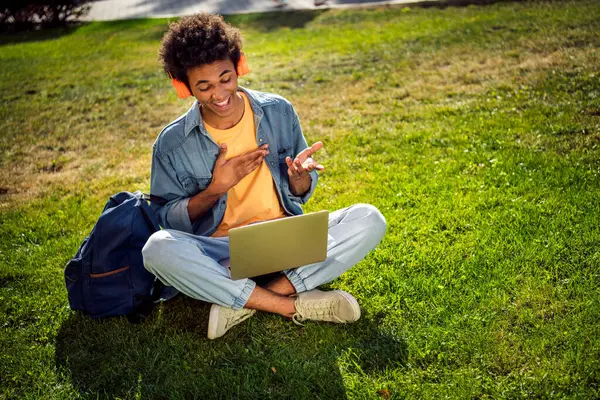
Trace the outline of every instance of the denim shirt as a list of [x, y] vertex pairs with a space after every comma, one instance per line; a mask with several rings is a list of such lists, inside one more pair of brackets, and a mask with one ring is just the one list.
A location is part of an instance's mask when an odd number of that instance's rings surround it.
[[[161, 226], [203, 236], [209, 236], [216, 231], [223, 218], [227, 204], [227, 194], [223, 195], [205, 214], [192, 223], [187, 210], [190, 198], [208, 187], [212, 180], [212, 174], [220, 149], [218, 145], [206, 130], [198, 105], [197, 100], [186, 113], [165, 127], [154, 142], [151, 176], [151, 194], [166, 199], [167, 203], [163, 205], [152, 204], [153, 209], [157, 215]], [[316, 171], [311, 171], [311, 187], [303, 196], [296, 196], [291, 193], [285, 160], [287, 156], [293, 158], [308, 146], [301, 129], [298, 117], [290, 102], [278, 95], [240, 88], [248, 96], [255, 120], [257, 146], [269, 144], [269, 153], [264, 160], [272, 175], [279, 201], [287, 215], [298, 215], [303, 213], [301, 206], [310, 198], [316, 186], [318, 177]]]

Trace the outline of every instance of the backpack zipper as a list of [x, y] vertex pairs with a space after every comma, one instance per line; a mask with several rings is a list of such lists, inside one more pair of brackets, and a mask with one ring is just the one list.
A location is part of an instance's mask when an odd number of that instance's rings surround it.
[[119, 268], [119, 269], [104, 273], [97, 274], [91, 273], [90, 272], [90, 277], [93, 278], [100, 278], [113, 275], [129, 269], [130, 269], [130, 266], [124, 266], [126, 267]]

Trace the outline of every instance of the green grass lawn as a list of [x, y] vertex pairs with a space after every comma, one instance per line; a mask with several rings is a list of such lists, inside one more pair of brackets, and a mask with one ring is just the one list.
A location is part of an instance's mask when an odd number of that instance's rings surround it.
[[583, 1], [507, 3], [457, 8], [393, 8], [236, 16], [228, 19], [242, 29], [252, 73], [242, 79], [242, 86], [283, 94], [294, 103], [309, 142], [324, 141], [319, 161], [327, 168], [306, 211], [334, 210], [360, 201], [378, 206], [388, 221], [388, 233], [380, 245], [366, 259], [328, 286], [353, 292], [362, 306], [363, 318], [350, 326], [310, 323], [301, 328], [275, 315], [258, 314], [217, 341], [206, 340], [208, 305], [182, 296], [159, 306], [145, 323], [131, 326], [123, 317], [97, 322], [69, 310], [62, 270], [94, 223], [109, 195], [122, 190], [148, 190], [152, 144], [162, 127], [185, 111], [192, 102], [179, 100], [156, 62], [159, 42], [168, 25], [165, 19], [90, 24], [59, 31], [0, 38], [0, 398], [148, 398], [171, 399], [208, 398], [361, 398], [600, 398], [600, 2]]

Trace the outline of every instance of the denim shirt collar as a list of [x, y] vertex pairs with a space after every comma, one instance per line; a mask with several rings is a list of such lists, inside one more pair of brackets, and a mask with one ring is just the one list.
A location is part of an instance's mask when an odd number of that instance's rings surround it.
[[[243, 91], [248, 97], [256, 121], [260, 121], [264, 114], [263, 107], [276, 102], [275, 99], [266, 93], [258, 92], [238, 86], [238, 90]], [[185, 120], [184, 131], [186, 138], [192, 132], [195, 127], [199, 127], [201, 133], [208, 136], [208, 133], [205, 127], [198, 104], [197, 99], [185, 115]]]

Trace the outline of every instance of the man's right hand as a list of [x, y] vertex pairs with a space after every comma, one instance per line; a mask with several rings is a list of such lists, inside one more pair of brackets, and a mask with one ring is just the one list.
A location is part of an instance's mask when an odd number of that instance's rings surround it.
[[222, 144], [220, 153], [216, 161], [215, 167], [213, 170], [213, 177], [212, 181], [206, 190], [202, 191], [190, 198], [187, 209], [190, 220], [192, 224], [209, 210], [227, 191], [255, 169], [261, 164], [268, 153], [268, 145], [264, 145], [256, 149], [230, 159], [226, 161], [227, 146]]
[[254, 150], [241, 154], [226, 161], [227, 145], [223, 143], [213, 171], [213, 178], [210, 186], [213, 192], [224, 194], [232, 187], [257, 168], [268, 154], [268, 145], [266, 144]]

